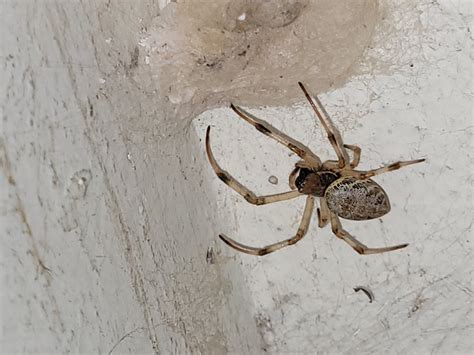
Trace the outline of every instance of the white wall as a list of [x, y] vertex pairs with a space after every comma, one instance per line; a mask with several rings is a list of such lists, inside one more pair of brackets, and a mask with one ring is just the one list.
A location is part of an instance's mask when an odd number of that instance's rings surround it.
[[[362, 167], [374, 167], [389, 161], [426, 157], [428, 162], [376, 178], [391, 197], [392, 213], [373, 222], [344, 222], [344, 227], [371, 247], [409, 242], [408, 249], [383, 255], [360, 256], [313, 221], [307, 237], [293, 247], [262, 258], [235, 253], [217, 240], [217, 233], [224, 232], [245, 243], [260, 245], [290, 236], [296, 229], [301, 214], [302, 200], [257, 208], [246, 204], [214, 176], [204, 155], [203, 139], [205, 126], [213, 124], [212, 141], [217, 160], [238, 178], [260, 194], [287, 190], [286, 179], [296, 158], [236, 118], [230, 110], [221, 108], [206, 112], [189, 124], [192, 117], [206, 108], [227, 104], [229, 97], [243, 105], [266, 87], [249, 86], [250, 93], [240, 103], [238, 93], [222, 87], [206, 104], [176, 100], [166, 92], [149, 41], [160, 22], [160, 6], [151, 1], [83, 2], [2, 2], [1, 51], [2, 67], [0, 165], [2, 258], [2, 352], [232, 353], [285, 352], [415, 352], [467, 352], [472, 346], [472, 168], [472, 94], [469, 21], [473, 21], [470, 1], [458, 1], [382, 3], [369, 49], [360, 60], [355, 49], [352, 61], [359, 65], [346, 67], [335, 82], [344, 86], [320, 95], [347, 142], [362, 146]], [[283, 102], [301, 101], [294, 106], [265, 108], [251, 111], [313, 148], [324, 159], [333, 154], [296, 86]], [[284, 72], [287, 86], [300, 79], [317, 91], [331, 86], [330, 76], [321, 84], [290, 69]], [[377, 300], [372, 303], [351, 288], [359, 284], [371, 287]], [[267, 183], [270, 174], [280, 178], [277, 186]], [[210, 246], [215, 254], [212, 261], [205, 257]]]
[[2, 4], [2, 136], [0, 141], [2, 209], [2, 353], [128, 353], [226, 352], [227, 347], [249, 351], [260, 346], [251, 310], [249, 296], [234, 265], [207, 263], [206, 250], [215, 243], [212, 236], [214, 197], [207, 194], [210, 178], [203, 152], [193, 133], [183, 130], [171, 137], [166, 137], [161, 107], [156, 105], [158, 95], [142, 57], [137, 58], [140, 27], [160, 11], [152, 2], [122, 2], [98, 5], [94, 2], [11, 2]]

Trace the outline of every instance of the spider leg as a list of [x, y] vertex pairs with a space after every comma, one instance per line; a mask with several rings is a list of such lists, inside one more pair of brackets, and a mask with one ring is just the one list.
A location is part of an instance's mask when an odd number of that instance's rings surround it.
[[298, 155], [302, 159], [310, 163], [316, 169], [320, 168], [321, 164], [320, 158], [312, 152], [309, 148], [275, 128], [265, 121], [254, 116], [240, 108], [231, 104], [231, 109], [240, 117], [255, 127], [257, 130], [284, 145]]
[[[353, 151], [353, 158], [351, 162], [350, 163], [350, 168], [352, 169], [356, 167], [359, 163], [360, 162], [361, 148], [357, 146], [353, 145], [344, 144], [343, 146], [348, 149], [352, 151]], [[340, 171], [339, 165], [339, 161], [333, 160], [327, 160], [322, 165], [323, 169], [326, 169]]]
[[302, 168], [311, 169], [315, 168], [313, 166], [306, 161], [304, 160], [300, 160], [295, 163], [295, 167]]
[[296, 234], [291, 238], [287, 239], [283, 241], [268, 245], [264, 247], [260, 248], [243, 245], [228, 237], [223, 234], [219, 234], [220, 239], [228, 245], [233, 248], [241, 252], [253, 255], [262, 256], [268, 254], [285, 247], [292, 245], [296, 243], [303, 238], [307, 231], [309, 226], [312, 213], [314, 205], [314, 197], [308, 195], [306, 203], [301, 222]]
[[355, 145], [344, 144], [344, 147], [352, 151], [353, 153], [353, 158], [351, 162], [350, 163], [350, 167], [353, 168], [354, 168], [359, 164], [360, 160], [361, 152], [361, 148]]
[[343, 169], [339, 168], [339, 161], [335, 160], [328, 160], [322, 163], [322, 170], [331, 170], [335, 172], [338, 172], [342, 170]]
[[210, 147], [210, 138], [209, 140], [210, 127], [208, 127], [206, 133], [206, 150], [208, 158], [213, 169], [218, 177], [225, 183], [235, 191], [245, 198], [249, 203], [257, 205], [269, 204], [270, 203], [287, 200], [295, 198], [302, 195], [297, 191], [291, 191], [270, 195], [262, 196], [258, 196], [239, 182], [226, 171], [221, 168], [217, 163]]
[[337, 155], [338, 159], [338, 167], [342, 168], [348, 165], [349, 159], [347, 152], [344, 148], [341, 136], [339, 132], [332, 123], [328, 114], [320, 101], [317, 96], [311, 96], [301, 82], [298, 82], [306, 97], [320, 121], [327, 134], [327, 136]]
[[354, 176], [361, 179], [365, 179], [388, 172], [400, 169], [400, 168], [425, 161], [425, 159], [416, 159], [418, 160], [403, 161], [399, 161], [379, 168], [366, 171], [361, 171], [353, 170], [347, 171], [345, 174], [343, 171], [343, 175]]
[[328, 224], [330, 216], [329, 217], [330, 212], [325, 199], [326, 198], [322, 197], [320, 199], [320, 208], [317, 209], [318, 221], [318, 226], [321, 228], [325, 227]]
[[330, 215], [332, 230], [335, 235], [339, 238], [343, 240], [348, 244], [358, 253], [362, 255], [382, 253], [396, 250], [404, 248], [409, 244], [402, 244], [394, 246], [379, 248], [369, 248], [365, 245], [352, 236], [346, 231], [343, 229], [338, 216], [331, 212]]

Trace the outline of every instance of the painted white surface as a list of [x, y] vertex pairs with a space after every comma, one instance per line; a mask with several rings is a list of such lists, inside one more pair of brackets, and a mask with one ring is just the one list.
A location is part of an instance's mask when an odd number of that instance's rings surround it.
[[[342, 88], [320, 96], [347, 141], [362, 146], [362, 167], [373, 167], [389, 161], [426, 157], [428, 162], [377, 178], [392, 199], [392, 212], [380, 221], [344, 223], [344, 227], [370, 246], [409, 242], [409, 249], [385, 255], [362, 257], [331, 235], [330, 229], [318, 230], [314, 221], [306, 238], [293, 247], [260, 259], [230, 251], [215, 238], [223, 231], [241, 241], [258, 245], [287, 237], [297, 229], [303, 201], [256, 208], [248, 205], [215, 178], [205, 157], [202, 139], [208, 122], [213, 125], [212, 140], [217, 160], [244, 183], [262, 194], [286, 190], [287, 175], [296, 158], [237, 119], [229, 109], [211, 110], [195, 120], [195, 127], [168, 138], [169, 127], [186, 126], [157, 107], [158, 88], [139, 45], [140, 35], [166, 2], [157, 2], [6, 2], [2, 3], [1, 41], [2, 81], [0, 92], [2, 119], [0, 148], [2, 311], [1, 353], [153, 353], [257, 353], [267, 349], [274, 353], [293, 352], [467, 352], [472, 346], [472, 173], [472, 114], [471, 1], [401, 2], [387, 18], [359, 74]], [[313, 148], [324, 159], [333, 154], [303, 99], [300, 105], [251, 111]], [[377, 300], [370, 305], [364, 296], [351, 290], [356, 284], [369, 285]], [[277, 186], [267, 182], [270, 175], [279, 177]], [[209, 247], [214, 248], [214, 259], [205, 255]]]
[[[318, 230], [316, 214], [306, 237], [296, 245], [261, 258], [243, 254], [222, 246], [223, 254], [235, 257], [235, 263], [240, 263], [255, 301], [259, 327], [265, 342], [265, 348], [273, 353], [387, 353], [467, 353], [473, 348], [472, 279], [473, 143], [471, 34], [468, 22], [472, 20], [471, 2], [442, 2], [438, 3], [419, 3], [406, 9], [396, 9], [390, 16], [398, 31], [388, 44], [378, 35], [374, 49], [366, 56], [379, 56], [379, 63], [396, 62], [387, 73], [355, 75], [344, 87], [319, 96], [348, 144], [358, 144], [362, 149], [361, 169], [378, 167], [384, 163], [426, 157], [426, 163], [404, 168], [375, 178], [391, 197], [392, 211], [381, 219], [368, 222], [343, 221], [344, 228], [369, 246], [377, 247], [409, 242], [409, 248], [381, 255], [361, 256], [331, 234], [330, 227]], [[211, 141], [217, 161], [247, 187], [261, 195], [288, 191], [287, 178], [297, 157], [277, 143], [262, 135], [228, 109], [218, 109], [201, 115], [196, 124], [198, 135], [202, 137], [206, 126], [211, 124]], [[224, 229], [216, 229], [245, 244], [263, 246], [289, 237], [295, 233], [301, 218], [304, 199], [257, 207], [248, 204], [215, 177], [214, 181], [222, 221], [227, 221]], [[335, 159], [335, 155], [302, 94], [302, 102], [292, 107], [255, 109], [251, 112], [306, 144], [324, 159]], [[356, 285], [365, 285], [374, 291], [376, 301], [370, 305], [366, 296], [352, 290]], [[267, 182], [270, 175], [278, 176], [279, 184], [275, 186]]]
[[171, 137], [165, 137], [164, 117], [156, 103], [156, 89], [138, 48], [140, 28], [160, 12], [153, 2], [20, 2], [2, 2], [1, 42], [2, 84], [1, 88], [2, 125], [0, 143], [2, 313], [1, 354], [20, 353], [209, 353], [225, 353], [229, 348], [251, 353], [261, 346], [250, 306], [250, 299], [236, 267], [208, 260], [205, 253], [214, 243], [212, 236], [214, 198], [206, 193], [211, 174], [207, 172], [204, 154], [195, 135], [183, 130]]

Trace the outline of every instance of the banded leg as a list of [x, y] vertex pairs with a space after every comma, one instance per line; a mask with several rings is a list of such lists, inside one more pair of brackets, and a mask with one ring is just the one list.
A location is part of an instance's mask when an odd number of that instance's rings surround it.
[[338, 159], [338, 164], [339, 168], [343, 168], [349, 164], [349, 158], [347, 153], [344, 148], [342, 139], [339, 132], [333, 125], [328, 114], [320, 101], [317, 96], [311, 96], [301, 82], [298, 82], [306, 97], [320, 121], [323, 127], [327, 134], [327, 136], [337, 155]]
[[283, 241], [272, 244], [266, 246], [261, 248], [248, 246], [241, 244], [223, 234], [219, 234], [219, 238], [228, 245], [233, 248], [241, 252], [253, 255], [262, 256], [268, 254], [285, 247], [292, 245], [296, 243], [303, 238], [307, 231], [310, 223], [312, 213], [314, 206], [314, 197], [308, 196], [300, 225], [297, 232], [294, 237], [287, 239]]
[[353, 168], [354, 168], [359, 165], [361, 153], [361, 148], [357, 146], [353, 145], [344, 144], [344, 147], [352, 151], [353, 153], [353, 158], [351, 162], [350, 163], [350, 167]]
[[366, 171], [359, 171], [355, 170], [344, 172], [342, 172], [342, 175], [354, 176], [360, 179], [365, 179], [388, 172], [400, 169], [400, 168], [425, 161], [425, 159], [416, 159], [418, 160], [403, 161], [399, 161], [388, 165], [383, 167]]
[[[354, 168], [359, 165], [361, 153], [361, 148], [357, 146], [353, 145], [344, 144], [343, 146], [353, 152], [353, 158], [351, 162], [350, 163], [350, 168]], [[326, 169], [339, 169], [339, 166], [338, 161], [332, 160], [328, 160], [323, 163], [323, 168]]]
[[323, 228], [324, 227], [328, 224], [330, 216], [330, 212], [325, 199], [326, 198], [322, 197], [319, 199], [320, 203], [320, 208], [317, 209], [318, 220], [318, 224], [319, 228]]
[[382, 253], [396, 250], [404, 248], [409, 244], [402, 244], [394, 246], [379, 248], [369, 248], [365, 245], [352, 236], [346, 231], [343, 229], [338, 216], [331, 212], [330, 215], [332, 230], [335, 235], [339, 238], [343, 240], [348, 244], [358, 253], [362, 255]]
[[270, 195], [262, 196], [258, 196], [239, 182], [226, 171], [221, 168], [217, 163], [210, 147], [210, 140], [209, 135], [210, 131], [210, 127], [208, 127], [206, 133], [206, 150], [208, 158], [213, 169], [218, 177], [226, 184], [235, 191], [245, 198], [249, 203], [257, 205], [261, 205], [292, 199], [302, 195], [297, 191], [292, 191]]
[[238, 114], [237, 115], [256, 128], [257, 130], [280, 143], [284, 145], [298, 155], [302, 159], [312, 164], [313, 168], [319, 169], [321, 166], [321, 159], [311, 151], [308, 147], [297, 141], [275, 128], [265, 121], [256, 117], [240, 108], [231, 104], [231, 109]]

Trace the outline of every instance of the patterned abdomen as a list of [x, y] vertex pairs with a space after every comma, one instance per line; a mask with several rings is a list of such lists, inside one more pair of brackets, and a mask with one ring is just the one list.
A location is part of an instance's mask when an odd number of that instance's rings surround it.
[[364, 180], [360, 180], [350, 177], [345, 177], [334, 181], [325, 191], [325, 196], [329, 209], [340, 217], [345, 219], [354, 220], [367, 220], [380, 217], [384, 215], [390, 211], [390, 203], [387, 195], [380, 185], [370, 179]]

